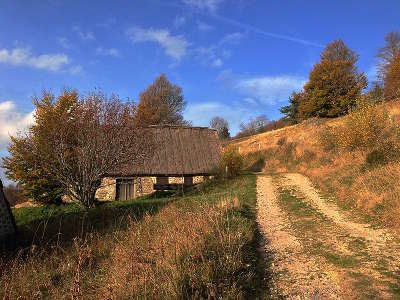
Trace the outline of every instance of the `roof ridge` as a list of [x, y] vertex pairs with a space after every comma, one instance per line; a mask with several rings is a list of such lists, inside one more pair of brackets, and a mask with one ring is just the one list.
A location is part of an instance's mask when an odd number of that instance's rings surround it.
[[164, 124], [160, 125], [150, 125], [147, 127], [152, 128], [164, 128], [181, 129], [194, 129], [205, 130], [209, 130], [216, 131], [216, 129], [202, 126], [184, 126], [169, 124]]

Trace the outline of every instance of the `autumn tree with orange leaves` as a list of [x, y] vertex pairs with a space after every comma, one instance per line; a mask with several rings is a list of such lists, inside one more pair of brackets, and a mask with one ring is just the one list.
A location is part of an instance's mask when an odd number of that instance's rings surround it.
[[149, 87], [140, 94], [136, 117], [138, 122], [141, 126], [154, 125], [190, 125], [190, 122], [185, 121], [182, 114], [186, 106], [186, 102], [182, 94], [182, 89], [178, 86], [173, 84], [166, 78], [165, 74], [161, 74]]
[[343, 41], [339, 39], [327, 45], [321, 55], [320, 63], [315, 64], [309, 76], [309, 80], [304, 87], [304, 94], [298, 108], [300, 120], [312, 117], [335, 117], [346, 114], [350, 109], [356, 105], [356, 101], [361, 95], [362, 90], [367, 87], [367, 81], [364, 73], [359, 73], [356, 64], [358, 59], [358, 55], [347, 47]]

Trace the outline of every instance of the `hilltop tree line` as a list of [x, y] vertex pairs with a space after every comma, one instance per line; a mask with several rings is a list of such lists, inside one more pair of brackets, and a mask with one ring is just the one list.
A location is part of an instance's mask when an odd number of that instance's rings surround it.
[[186, 105], [181, 88], [169, 82], [163, 73], [145, 90], [140, 94], [138, 105], [131, 101], [123, 101], [116, 95], [107, 96], [102, 91], [96, 90], [83, 95], [74, 90], [65, 90], [57, 97], [49, 91], [44, 91], [41, 96], [34, 99], [35, 112], [34, 117], [35, 121], [26, 134], [11, 135], [11, 142], [8, 148], [9, 156], [3, 158], [3, 167], [8, 178], [18, 182], [18, 186], [23, 188], [24, 196], [39, 202], [61, 203], [64, 194], [88, 207], [95, 205], [95, 194], [101, 183], [102, 177], [108, 172], [119, 168], [125, 164], [140, 160], [151, 154], [152, 147], [149, 132], [144, 129], [149, 125], [191, 125], [183, 117], [182, 113]]

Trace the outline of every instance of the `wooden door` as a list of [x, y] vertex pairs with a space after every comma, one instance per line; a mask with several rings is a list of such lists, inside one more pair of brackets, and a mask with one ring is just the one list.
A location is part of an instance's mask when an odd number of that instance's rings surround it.
[[135, 195], [135, 191], [134, 193], [135, 187], [134, 180], [132, 179], [117, 179], [117, 195], [116, 199], [119, 200], [129, 200], [134, 199]]

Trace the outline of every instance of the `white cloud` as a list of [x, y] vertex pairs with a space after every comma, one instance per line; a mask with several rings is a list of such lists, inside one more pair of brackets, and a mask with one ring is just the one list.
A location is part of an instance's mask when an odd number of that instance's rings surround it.
[[173, 23], [174, 27], [178, 28], [182, 26], [186, 23], [186, 18], [183, 16], [176, 16]]
[[68, 64], [69, 64], [70, 60], [67, 55], [63, 54], [44, 54], [36, 56], [32, 54], [29, 48], [15, 48], [11, 50], [5, 49], [0, 49], [0, 63], [18, 66], [29, 66], [34, 68], [47, 70], [52, 71], [58, 71]]
[[80, 27], [78, 26], [73, 26], [72, 30], [77, 33], [79, 37], [83, 40], [95, 40], [95, 37], [93, 33], [89, 31], [90, 32], [86, 32], [82, 31]]
[[196, 48], [193, 52], [195, 56], [195, 59], [199, 60], [200, 63], [206, 65], [214, 67], [219, 67], [223, 65], [223, 62], [221, 58], [216, 53], [218, 49], [214, 46], [209, 46], [211, 47], [200, 47]]
[[153, 42], [158, 44], [164, 49], [166, 54], [174, 59], [179, 60], [186, 55], [187, 49], [189, 46], [189, 42], [187, 42], [183, 36], [177, 35], [172, 35], [168, 30], [162, 29], [154, 29], [152, 28], [146, 29], [138, 27], [132, 27], [127, 30], [126, 34], [132, 41], [136, 43], [141, 42]]
[[194, 8], [203, 10], [207, 10], [212, 13], [215, 13], [217, 10], [219, 6], [223, 1], [224, 0], [182, 0], [182, 2]]
[[69, 41], [67, 38], [63, 37], [58, 37], [57, 40], [61, 47], [66, 48], [64, 49], [69, 49], [73, 48], [73, 46]]
[[10, 101], [4, 101], [0, 103], [0, 150], [4, 150], [9, 142], [9, 135], [14, 135], [27, 129], [34, 121], [33, 114], [34, 112], [32, 111], [28, 113], [22, 113], [17, 111], [14, 102]]
[[214, 29], [214, 27], [206, 23], [199, 21], [197, 21], [197, 26], [198, 30], [205, 32], [206, 32], [210, 31]]
[[120, 52], [115, 48], [108, 48], [108, 49], [101, 47], [97, 47], [96, 49], [96, 53], [100, 55], [109, 56], [115, 57], [116, 58], [120, 57]]
[[236, 89], [245, 96], [249, 98], [256, 99], [264, 103], [269, 104], [274, 104], [278, 102], [287, 100], [290, 95], [293, 91], [301, 90], [307, 80], [302, 77], [284, 75], [282, 76], [273, 76], [253, 77], [235, 80], [234, 81], [234, 88]]

